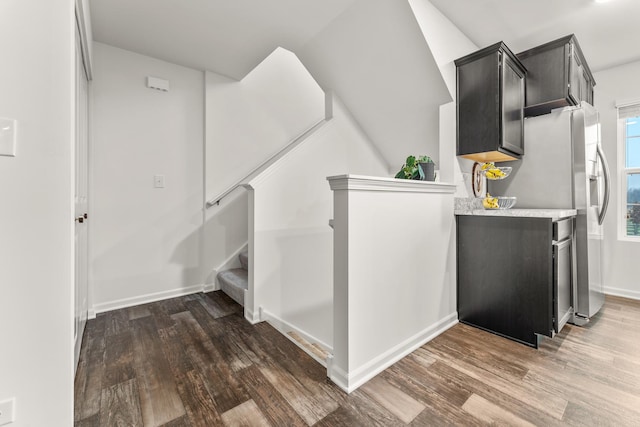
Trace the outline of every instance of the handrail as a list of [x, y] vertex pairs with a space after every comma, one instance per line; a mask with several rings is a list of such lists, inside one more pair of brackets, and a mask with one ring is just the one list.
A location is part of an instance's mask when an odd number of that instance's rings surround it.
[[318, 129], [324, 125], [329, 119], [323, 118], [311, 127], [295, 138], [288, 144], [255, 168], [248, 174], [214, 198], [210, 199], [206, 202], [206, 209], [219, 205], [221, 200], [238, 188], [242, 186], [252, 178], [265, 169], [298, 145]]

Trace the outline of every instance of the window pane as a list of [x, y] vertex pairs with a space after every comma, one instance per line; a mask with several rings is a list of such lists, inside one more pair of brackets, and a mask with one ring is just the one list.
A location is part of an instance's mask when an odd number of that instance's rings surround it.
[[640, 136], [640, 117], [634, 117], [626, 119], [626, 134], [628, 137], [631, 136]]
[[633, 168], [640, 167], [640, 137], [627, 137], [625, 150], [626, 154], [626, 168]]
[[627, 174], [627, 236], [640, 236], [640, 173]]
[[634, 117], [625, 119], [625, 134], [626, 138], [625, 143], [625, 154], [626, 152], [625, 168], [631, 168], [640, 167], [640, 117]]

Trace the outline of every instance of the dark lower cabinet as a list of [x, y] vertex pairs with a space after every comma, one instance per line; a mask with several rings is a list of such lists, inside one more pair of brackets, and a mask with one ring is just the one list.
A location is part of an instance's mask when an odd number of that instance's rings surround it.
[[537, 348], [539, 335], [552, 336], [562, 328], [571, 314], [571, 295], [573, 272], [573, 219], [554, 222], [550, 218], [510, 217], [459, 215], [457, 219], [457, 306], [459, 321]]

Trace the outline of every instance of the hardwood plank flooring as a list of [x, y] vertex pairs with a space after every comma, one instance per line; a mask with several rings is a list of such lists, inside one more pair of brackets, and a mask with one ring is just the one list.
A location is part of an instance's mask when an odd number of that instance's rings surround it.
[[380, 377], [376, 377], [371, 380], [362, 386], [362, 390], [400, 419], [402, 421], [407, 424], [414, 420], [425, 407], [424, 405]]
[[137, 319], [130, 322], [133, 328], [133, 347], [134, 363], [138, 385], [139, 395], [143, 421], [145, 426], [160, 426], [185, 414], [185, 410], [181, 399], [177, 391], [175, 380], [162, 348], [159, 334], [153, 318], [151, 316]]
[[133, 379], [122, 382], [110, 387], [102, 389], [100, 415], [100, 425], [111, 426], [143, 426], [142, 416], [139, 403], [139, 393], [136, 381], [137, 380]]
[[447, 425], [640, 426], [640, 301], [608, 296], [601, 312], [584, 327], [568, 325], [554, 339], [544, 339], [536, 350], [460, 323], [401, 360], [348, 396], [326, 378], [326, 369], [267, 323], [251, 325], [242, 318], [242, 308], [220, 291], [182, 297], [101, 314], [87, 324], [75, 381], [75, 426], [163, 426], [167, 427], [234, 426], [442, 426]]
[[252, 427], [270, 427], [269, 423], [253, 400], [249, 400], [223, 413], [222, 417], [224, 424], [228, 426], [239, 427], [251, 426]]

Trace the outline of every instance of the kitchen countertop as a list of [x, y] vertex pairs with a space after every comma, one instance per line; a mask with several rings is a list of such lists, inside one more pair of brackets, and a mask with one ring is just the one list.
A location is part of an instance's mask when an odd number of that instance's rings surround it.
[[488, 216], [513, 217], [527, 217], [550, 218], [554, 221], [565, 218], [575, 216], [578, 212], [574, 209], [495, 209], [491, 210], [483, 209], [465, 209], [463, 208], [454, 210], [455, 215], [465, 215]]

